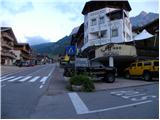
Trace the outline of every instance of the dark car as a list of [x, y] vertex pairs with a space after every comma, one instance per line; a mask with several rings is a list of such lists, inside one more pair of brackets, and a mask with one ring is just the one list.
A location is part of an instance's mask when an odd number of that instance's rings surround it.
[[83, 73], [86, 73], [92, 77], [101, 78], [107, 82], [112, 83], [115, 81], [116, 68], [114, 67], [107, 67], [102, 64], [99, 62], [90, 62], [90, 65], [85, 67], [76, 67], [76, 69], [74, 63], [70, 64], [67, 64], [64, 68], [64, 76], [68, 77], [72, 76], [75, 72], [75, 69], [77, 74]]
[[16, 60], [14, 63], [14, 65], [21, 67], [22, 65], [22, 61], [20, 60]]

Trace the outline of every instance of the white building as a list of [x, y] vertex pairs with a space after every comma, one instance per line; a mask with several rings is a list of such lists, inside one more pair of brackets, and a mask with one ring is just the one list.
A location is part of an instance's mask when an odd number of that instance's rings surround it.
[[82, 51], [88, 47], [91, 46], [95, 46], [104, 45], [110, 43], [121, 43], [125, 42], [132, 41], [132, 27], [129, 18], [129, 12], [131, 9], [130, 5], [129, 5], [128, 1], [90, 1], [86, 3], [82, 12], [82, 13], [84, 16], [84, 46], [82, 47]]

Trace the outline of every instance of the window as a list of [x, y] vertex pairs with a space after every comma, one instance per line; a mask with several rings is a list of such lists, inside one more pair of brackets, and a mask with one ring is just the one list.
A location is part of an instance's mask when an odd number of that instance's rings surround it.
[[107, 37], [107, 30], [103, 31], [101, 31], [101, 37], [104, 38], [102, 37]]
[[131, 67], [135, 67], [136, 66], [135, 62], [134, 64], [131, 64]]
[[112, 29], [112, 37], [117, 37], [118, 35], [118, 29]]
[[138, 63], [137, 66], [142, 66], [142, 63]]
[[151, 62], [144, 62], [144, 66], [148, 66], [151, 65]]
[[105, 23], [104, 16], [102, 17], [100, 17], [99, 22], [99, 24], [104, 24]]
[[97, 24], [97, 23], [96, 19], [92, 19], [91, 22], [91, 26], [93, 26]]
[[154, 66], [159, 66], [159, 62], [154, 62]]

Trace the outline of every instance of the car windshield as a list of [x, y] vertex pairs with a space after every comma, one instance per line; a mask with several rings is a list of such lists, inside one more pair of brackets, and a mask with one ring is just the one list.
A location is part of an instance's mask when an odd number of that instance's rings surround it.
[[155, 63], [154, 61], [154, 66], [159, 66], [159, 62], [157, 60]]

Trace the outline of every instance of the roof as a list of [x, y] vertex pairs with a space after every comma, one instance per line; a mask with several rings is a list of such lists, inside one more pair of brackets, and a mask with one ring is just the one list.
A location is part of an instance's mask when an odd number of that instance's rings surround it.
[[11, 34], [15, 41], [16, 44], [17, 42], [17, 40], [11, 27], [1, 27], [0, 31], [3, 32], [9, 32]]
[[153, 35], [149, 33], [144, 29], [141, 33], [136, 36], [135, 36], [134, 40], [142, 40], [147, 39], [153, 37]]
[[30, 45], [27, 43], [17, 43], [16, 46], [26, 46], [30, 49], [31, 49]]
[[139, 31], [143, 31], [145, 29], [151, 33], [154, 34], [156, 34], [154, 33], [159, 31], [159, 18], [156, 19], [143, 26], [139, 27], [132, 28], [132, 30], [136, 32], [137, 31], [138, 32]]
[[71, 33], [69, 34], [72, 35], [77, 34], [78, 30], [79, 30], [79, 26], [74, 28], [73, 28]]
[[125, 1], [113, 1], [107, 0], [109, 1], [92, 1], [86, 2], [86, 3], [82, 11], [83, 16], [84, 15], [90, 12], [101, 9], [106, 7], [117, 8], [124, 9], [128, 11], [131, 11], [131, 7], [128, 1], [127, 0]]

